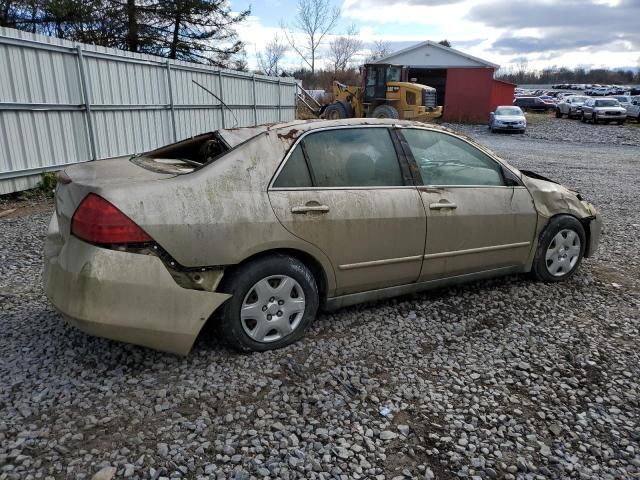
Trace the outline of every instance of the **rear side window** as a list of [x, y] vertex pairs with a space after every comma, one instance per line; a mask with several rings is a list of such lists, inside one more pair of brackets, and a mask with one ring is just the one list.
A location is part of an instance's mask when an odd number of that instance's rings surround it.
[[295, 149], [289, 157], [285, 165], [275, 181], [273, 185], [276, 188], [298, 188], [311, 187], [312, 183], [309, 171], [305, 160], [303, 151], [300, 144], [295, 147]]
[[400, 186], [404, 185], [399, 162], [388, 128], [351, 128], [327, 130], [309, 134], [298, 144], [273, 184], [274, 188], [319, 187], [353, 187]]

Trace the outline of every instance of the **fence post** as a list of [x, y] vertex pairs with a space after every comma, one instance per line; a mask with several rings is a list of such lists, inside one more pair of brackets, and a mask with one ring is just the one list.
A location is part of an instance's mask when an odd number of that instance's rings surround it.
[[89, 138], [89, 142], [92, 160], [96, 160], [97, 158], [94, 131], [92, 117], [89, 86], [86, 77], [84, 66], [84, 62], [81, 45], [77, 45], [76, 47], [78, 59], [79, 73], [82, 90], [85, 109], [85, 120]]
[[222, 78], [222, 74], [221, 70], [218, 70], [219, 89], [220, 109], [222, 124], [222, 129], [226, 129], [225, 122], [225, 108], [223, 104], [224, 103], [223, 94]]
[[281, 81], [279, 77], [278, 80], [278, 121], [281, 121]]
[[171, 120], [172, 124], [173, 138], [174, 142], [177, 141], [177, 134], [175, 114], [174, 101], [172, 86], [171, 75], [171, 70], [170, 61], [167, 59], [166, 64], [167, 80], [168, 88], [169, 100]]
[[257, 102], [256, 87], [256, 83], [255, 74], [253, 74], [252, 77], [253, 100], [254, 123], [254, 126], [257, 126], [258, 122], [257, 113]]

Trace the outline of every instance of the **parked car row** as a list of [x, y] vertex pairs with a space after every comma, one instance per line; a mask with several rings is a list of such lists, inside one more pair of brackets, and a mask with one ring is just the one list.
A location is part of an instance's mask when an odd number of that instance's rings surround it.
[[606, 123], [615, 122], [622, 125], [628, 117], [640, 122], [640, 96], [636, 96], [632, 97], [624, 95], [598, 98], [581, 95], [572, 95], [564, 98], [557, 104], [555, 112], [557, 119], [565, 115], [569, 118], [580, 118], [583, 123], [589, 121], [593, 123], [606, 122]]

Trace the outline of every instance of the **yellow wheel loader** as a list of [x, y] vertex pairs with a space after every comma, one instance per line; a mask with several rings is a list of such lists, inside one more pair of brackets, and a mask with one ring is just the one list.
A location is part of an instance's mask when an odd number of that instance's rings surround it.
[[[333, 82], [333, 91], [334, 101], [326, 105], [321, 105], [308, 95], [298, 93], [298, 98], [317, 116], [327, 119], [360, 118], [364, 117], [381, 118], [408, 119], [425, 121], [442, 116], [442, 107], [436, 105], [436, 89], [422, 84], [401, 81], [403, 74], [403, 66], [385, 64], [366, 64], [361, 68], [362, 86], [348, 86], [336, 81]], [[316, 104], [317, 108], [312, 107], [309, 102]]]

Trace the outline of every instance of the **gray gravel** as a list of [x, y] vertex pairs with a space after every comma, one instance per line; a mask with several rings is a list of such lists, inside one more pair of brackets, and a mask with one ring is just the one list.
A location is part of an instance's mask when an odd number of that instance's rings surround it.
[[536, 141], [517, 135], [493, 135], [483, 132], [478, 138], [520, 167], [532, 169], [577, 188], [603, 210], [607, 231], [597, 256], [585, 261], [578, 275], [563, 285], [543, 285], [520, 275], [322, 314], [304, 340], [280, 351], [249, 355], [236, 355], [212, 339], [203, 339], [186, 359], [88, 336], [65, 325], [44, 299], [40, 285], [41, 253], [48, 212], [0, 220], [0, 479], [210, 478], [439, 479], [637, 478], [640, 473], [640, 240], [640, 162], [638, 148]]

